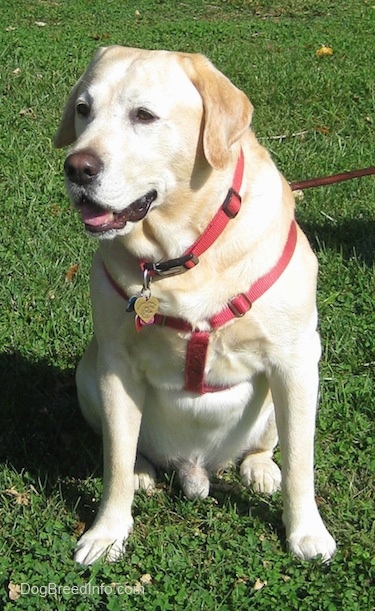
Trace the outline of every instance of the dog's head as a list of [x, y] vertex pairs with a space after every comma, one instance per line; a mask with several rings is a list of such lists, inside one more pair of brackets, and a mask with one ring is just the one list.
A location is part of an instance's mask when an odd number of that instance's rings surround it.
[[238, 89], [202, 55], [142, 50], [115, 46], [99, 49], [85, 72], [74, 87], [69, 97], [55, 140], [55, 147], [72, 145], [64, 165], [68, 192], [73, 203], [79, 209], [87, 230], [100, 237], [111, 238], [118, 234], [125, 235], [154, 208], [171, 200], [177, 188], [191, 189], [198, 166], [203, 176], [202, 166], [218, 170], [225, 169], [231, 158], [231, 147], [247, 130], [251, 120], [252, 106], [245, 94]]

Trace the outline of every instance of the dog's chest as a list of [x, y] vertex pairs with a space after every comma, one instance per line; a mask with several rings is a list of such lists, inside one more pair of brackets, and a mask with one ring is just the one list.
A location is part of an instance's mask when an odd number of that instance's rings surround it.
[[251, 379], [256, 374], [264, 370], [263, 355], [259, 336], [254, 332], [253, 325], [244, 325], [236, 322], [221, 329], [217, 329], [208, 334], [206, 354], [204, 358], [199, 350], [191, 360], [188, 355], [191, 348], [193, 334], [151, 325], [144, 328], [127, 343], [131, 361], [141, 375], [145, 377], [150, 385], [157, 388], [180, 390], [186, 386], [186, 381], [192, 374], [190, 368], [202, 368], [203, 384], [210, 389], [218, 387], [229, 387]]
[[[184, 276], [173, 279], [163, 279], [160, 284], [152, 282], [146, 306], [154, 297], [158, 303], [157, 321], [141, 325], [136, 307], [128, 308], [131, 296], [137, 297], [143, 293], [136, 284], [129, 284], [121, 292], [115, 287], [113, 308], [109, 309], [98, 293], [98, 306], [93, 308], [102, 314], [105, 306], [106, 330], [125, 351], [125, 360], [130, 366], [128, 372], [135, 380], [148, 382], [152, 387], [167, 390], [187, 390], [200, 395], [218, 388], [227, 388], [252, 379], [255, 374], [264, 371], [265, 353], [268, 342], [264, 329], [268, 327], [261, 312], [256, 313], [254, 307], [245, 316], [212, 326], [213, 302], [225, 302], [228, 296], [216, 293], [221, 284], [227, 286], [229, 279], [221, 277], [222, 283], [212, 278], [203, 282], [189, 282], [189, 292], [185, 287]], [[203, 339], [207, 344], [205, 350], [201, 349]], [[111, 320], [106, 317], [110, 310]], [[199, 372], [194, 374], [194, 367]]]

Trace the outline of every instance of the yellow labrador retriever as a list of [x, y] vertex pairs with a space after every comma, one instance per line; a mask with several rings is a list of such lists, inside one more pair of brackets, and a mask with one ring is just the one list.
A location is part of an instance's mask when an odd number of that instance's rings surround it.
[[[69, 97], [55, 140], [56, 147], [72, 146], [65, 161], [66, 187], [88, 233], [100, 239], [92, 269], [91, 288], [95, 335], [79, 365], [77, 379], [80, 406], [89, 423], [102, 433], [104, 449], [104, 495], [95, 523], [79, 540], [75, 560], [88, 565], [104, 554], [110, 561], [120, 557], [132, 527], [131, 507], [135, 488], [154, 486], [156, 465], [177, 470], [185, 496], [205, 498], [209, 491], [209, 474], [239, 460], [243, 484], [269, 494], [282, 487], [284, 510], [283, 517], [290, 549], [302, 559], [320, 556], [326, 561], [333, 555], [336, 545], [321, 520], [314, 497], [313, 449], [320, 349], [315, 301], [317, 262], [305, 237], [294, 219], [294, 200], [290, 188], [249, 128], [253, 109], [249, 99], [202, 55], [118, 47], [100, 48]], [[279, 437], [282, 459], [282, 476], [271, 455]]]

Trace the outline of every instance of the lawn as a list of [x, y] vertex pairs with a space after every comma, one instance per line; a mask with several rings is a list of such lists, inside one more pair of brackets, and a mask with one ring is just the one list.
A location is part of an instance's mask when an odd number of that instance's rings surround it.
[[[374, 165], [374, 67], [375, 12], [373, 0], [241, 0], [193, 1], [149, 0], [127, 1], [7, 0], [0, 13], [0, 187], [2, 216], [0, 250], [2, 277], [0, 289], [1, 394], [0, 429], [0, 608], [30, 610], [233, 610], [372, 611], [375, 607], [374, 415], [375, 179], [371, 177], [306, 191], [297, 204], [297, 218], [307, 234], [320, 262], [318, 297], [323, 353], [321, 363], [321, 390], [316, 447], [316, 480], [318, 501], [322, 515], [338, 543], [338, 552], [330, 565], [300, 562], [287, 553], [282, 525], [280, 494], [268, 498], [243, 489], [234, 471], [216, 479], [209, 499], [193, 503], [184, 499], [172, 474], [166, 475], [154, 495], [138, 494], [134, 504], [135, 526], [124, 560], [111, 566], [100, 562], [91, 568], [78, 567], [71, 558], [76, 539], [97, 512], [102, 487], [101, 445], [80, 416], [74, 388], [74, 369], [92, 331], [87, 277], [95, 244], [86, 237], [65, 195], [62, 172], [64, 152], [53, 150], [52, 141], [68, 91], [97, 47], [111, 44], [203, 52], [249, 96], [255, 107], [253, 128], [289, 181]], [[333, 54], [316, 54], [325, 45]]]

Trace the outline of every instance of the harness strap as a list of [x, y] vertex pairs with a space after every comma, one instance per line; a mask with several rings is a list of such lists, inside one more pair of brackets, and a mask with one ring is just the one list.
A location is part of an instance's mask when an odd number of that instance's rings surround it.
[[[251, 309], [253, 302], [262, 296], [276, 281], [281, 275], [289, 263], [294, 252], [297, 239], [297, 226], [294, 219], [291, 224], [287, 240], [283, 251], [278, 261], [272, 269], [252, 284], [249, 290], [245, 293], [240, 294], [235, 297], [216, 315], [210, 319], [211, 330], [221, 327], [231, 320], [242, 317]], [[185, 390], [201, 394], [225, 389], [227, 387], [213, 387], [206, 384], [204, 374], [209, 342], [209, 332], [205, 332], [193, 331], [188, 343], [185, 368]]]
[[[227, 387], [214, 387], [206, 384], [204, 375], [210, 335], [211, 331], [224, 325], [233, 319], [242, 317], [251, 309], [253, 302], [259, 298], [272, 286], [285, 270], [291, 259], [295, 249], [297, 238], [297, 226], [294, 219], [290, 226], [288, 237], [281, 256], [273, 268], [254, 282], [246, 293], [242, 293], [231, 299], [223, 309], [209, 320], [210, 326], [210, 331], [197, 331], [185, 319], [155, 314], [153, 325], [166, 326], [175, 330], [191, 333], [187, 347], [185, 369], [185, 381], [184, 390], [201, 394], [222, 390]], [[103, 263], [108, 280], [119, 295], [128, 301], [129, 297], [115, 281]]]
[[205, 374], [205, 367], [210, 334], [208, 331], [204, 332], [194, 331], [190, 339], [189, 339], [186, 353], [185, 374], [185, 383], [184, 390], [194, 392], [201, 394], [205, 392], [204, 384]]
[[291, 223], [286, 243], [283, 251], [279, 259], [273, 268], [254, 282], [246, 293], [241, 293], [228, 302], [227, 306], [220, 312], [209, 320], [212, 328], [216, 328], [221, 326], [233, 319], [241, 317], [252, 308], [252, 303], [262, 296], [276, 281], [281, 275], [289, 263], [291, 259], [295, 249], [297, 238], [297, 225], [294, 219]]

